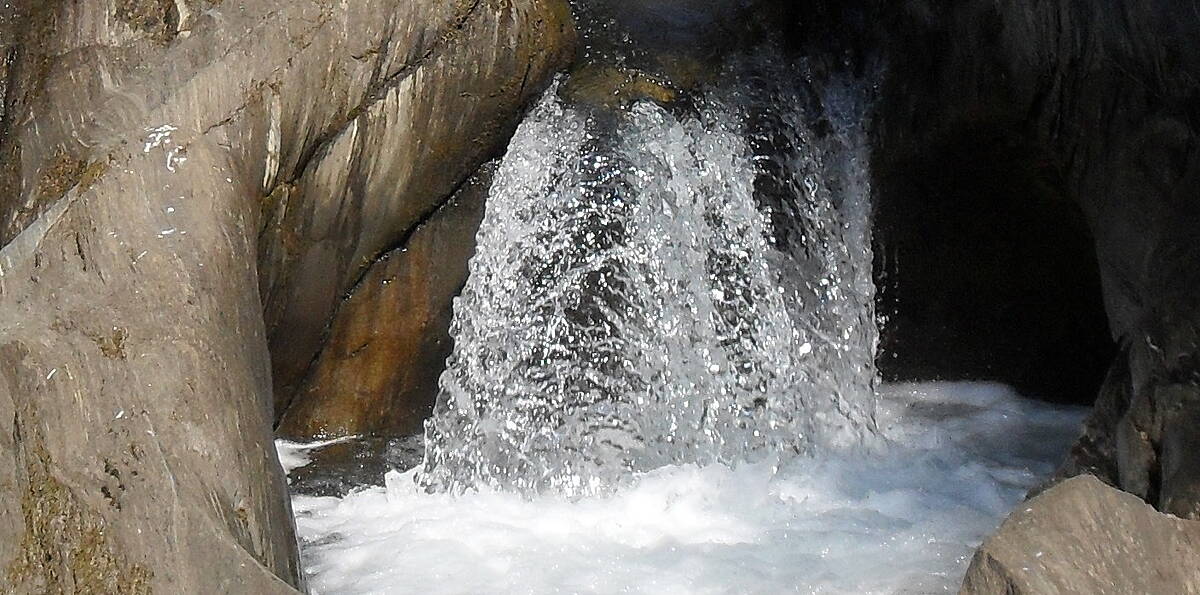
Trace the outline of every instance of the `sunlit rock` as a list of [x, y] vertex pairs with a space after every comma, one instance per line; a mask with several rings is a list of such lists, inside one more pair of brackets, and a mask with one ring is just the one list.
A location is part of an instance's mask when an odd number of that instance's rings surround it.
[[3, 2], [0, 13], [4, 113], [0, 125], [0, 427], [0, 592], [289, 593], [304, 588], [284, 478], [271, 446], [273, 418], [270, 343], [285, 327], [298, 338], [295, 352], [278, 347], [281, 363], [297, 353], [309, 362], [340, 295], [375, 256], [401, 239], [502, 145], [526, 98], [535, 94], [569, 54], [573, 32], [566, 3], [552, 0], [464, 3], [378, 0], [237, 2], [122, 0], [114, 2]]
[[1157, 512], [1137, 497], [1105, 485], [1093, 477], [1085, 475], [1064, 482], [1020, 506], [976, 552], [960, 592], [966, 595], [1065, 593], [1111, 594], [1138, 593], [1200, 593], [1200, 558], [1200, 522], [1184, 520]]
[[452, 347], [449, 332], [452, 302], [467, 279], [467, 263], [474, 250], [475, 236], [484, 213], [484, 201], [491, 181], [491, 167], [476, 176], [410, 234], [402, 246], [387, 253], [371, 265], [340, 306], [321, 351], [317, 354], [295, 398], [283, 413], [277, 431], [282, 436], [299, 437], [370, 435], [393, 436], [420, 432], [432, 408], [444, 362]]

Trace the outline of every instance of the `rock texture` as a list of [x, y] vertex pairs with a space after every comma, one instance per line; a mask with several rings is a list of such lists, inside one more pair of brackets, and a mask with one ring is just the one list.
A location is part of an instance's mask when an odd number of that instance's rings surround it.
[[[336, 324], [340, 302], [374, 261], [402, 244], [480, 164], [499, 154], [517, 124], [520, 108], [541, 90], [548, 74], [569, 60], [573, 38], [569, 10], [563, 0], [539, 0], [516, 3], [494, 0], [487, 2], [397, 3], [398, 13], [389, 18], [398, 23], [423, 23], [422, 27], [405, 26], [373, 40], [365, 40], [349, 56], [358, 62], [345, 83], [362, 95], [338, 100], [340, 122], [317, 131], [306, 153], [279, 156], [280, 169], [263, 179], [268, 190], [259, 247], [261, 286], [272, 356], [276, 411], [281, 416], [314, 372], [329, 326]], [[291, 91], [267, 89], [263, 99], [266, 109], [292, 114]], [[313, 88], [330, 88], [329, 72], [305, 83]], [[282, 139], [294, 132], [281, 128]]]
[[[943, 274], [917, 274], [923, 283], [902, 294], [897, 308], [928, 309], [935, 324], [941, 310], [922, 301], [936, 298], [941, 283], [969, 310], [980, 300], [1020, 306], [977, 331], [980, 349], [998, 340], [1007, 369], [997, 377], [1019, 381], [1024, 369], [1039, 369], [1034, 385], [1095, 386], [1110, 366], [1103, 402], [1064, 472], [1091, 470], [1165, 510], [1188, 517], [1199, 513], [1200, 452], [1191, 446], [1200, 399], [1200, 300], [1200, 199], [1200, 53], [1193, 51], [1200, 32], [1200, 15], [1188, 1], [1132, 0], [1111, 4], [926, 0], [890, 3], [867, 1], [841, 6], [819, 1], [812, 10], [811, 39], [864, 71], [871, 71], [873, 52], [883, 66], [874, 133], [881, 263], [885, 272], [897, 263], [902, 284], [906, 261], [889, 262], [889, 226], [899, 223], [901, 240], [946, 247], [906, 266]], [[990, 258], [972, 261], [972, 231], [948, 242], [936, 222], [948, 213], [952, 222], [969, 221], [990, 242], [1006, 239], [1032, 268], [1012, 268], [1003, 251], [992, 250]], [[1105, 316], [1118, 352], [1112, 359], [1089, 300], [1087, 268], [1097, 268]], [[1079, 253], [1081, 237], [1091, 242], [1095, 265]], [[990, 289], [960, 275], [992, 280]], [[908, 337], [917, 350], [928, 336]], [[939, 268], [939, 261], [961, 266]]]
[[[131, 156], [118, 171], [85, 192], [73, 189], [0, 252], [0, 534], [0, 588], [19, 593], [75, 593], [226, 592], [239, 589], [280, 594], [302, 585], [282, 473], [271, 449], [268, 361], [260, 305], [253, 290], [256, 275], [243, 256], [253, 250], [252, 231], [236, 220], [239, 198], [226, 192], [228, 170], [208, 168], [190, 173], [191, 184], [181, 187], [157, 155]], [[186, 202], [161, 202], [165, 186], [186, 194]], [[189, 152], [199, 161], [217, 156], [196, 146]], [[165, 204], [181, 204], [173, 216], [165, 215]]]
[[287, 437], [409, 434], [419, 432], [433, 407], [440, 375], [452, 348], [449, 332], [453, 300], [467, 280], [469, 260], [474, 251], [476, 233], [482, 220], [492, 170], [490, 166], [469, 181], [454, 197], [414, 230], [402, 247], [387, 253], [367, 270], [340, 308], [322, 348], [292, 405], [284, 412], [277, 431]]
[[1112, 488], [1089, 476], [1081, 476], [1060, 484], [1022, 506], [975, 553], [961, 590], [964, 595], [1085, 593], [1098, 595], [1153, 594], [1165, 593], [1184, 594], [1200, 593], [1200, 522], [1183, 520], [1157, 512], [1136, 497]]
[[141, 593], [293, 592], [303, 586], [283, 477], [272, 448], [272, 368], [267, 345], [278, 350], [277, 374], [297, 358], [310, 360], [339, 297], [377, 256], [394, 248], [500, 145], [521, 104], [569, 54], [571, 27], [566, 4], [555, 0], [355, 1], [112, 0], [83, 2], [6, 2], [0, 10], [0, 84], [4, 97], [0, 126], [0, 418], [0, 591], [22, 593], [95, 592]]

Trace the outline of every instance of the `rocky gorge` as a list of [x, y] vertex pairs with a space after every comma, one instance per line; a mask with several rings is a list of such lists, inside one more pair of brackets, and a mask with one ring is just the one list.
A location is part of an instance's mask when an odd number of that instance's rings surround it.
[[[1002, 381], [1045, 400], [1095, 405], [1054, 480], [1039, 489], [977, 551], [961, 588], [966, 593], [1197, 592], [1200, 386], [1200, 200], [1200, 52], [1200, 11], [1190, 1], [1131, 0], [1105, 6], [1032, 0], [725, 2], [710, 0], [568, 3], [564, 0], [359, 0], [355, 1], [113, 0], [39, 2], [16, 0], [0, 7], [0, 539], [0, 591], [18, 593], [293, 592], [306, 590], [285, 483], [272, 443], [274, 436], [302, 440], [353, 435], [387, 438], [417, 433], [433, 410], [451, 339], [452, 300], [463, 288], [496, 165], [523, 114], [560, 71], [571, 101], [614, 110], [644, 99], [687, 111], [690, 91], [711, 78], [713, 61], [775, 36], [806, 65], [794, 77], [818, 91], [841, 77], [869, 81], [876, 303], [885, 318], [878, 367], [887, 380], [965, 378]], [[624, 21], [632, 37], [580, 39], [572, 10], [591, 19]], [[610, 49], [628, 42], [647, 50], [616, 60]]]

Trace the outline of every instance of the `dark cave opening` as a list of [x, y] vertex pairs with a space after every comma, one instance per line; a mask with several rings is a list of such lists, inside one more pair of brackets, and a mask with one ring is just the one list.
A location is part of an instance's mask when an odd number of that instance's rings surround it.
[[1116, 348], [1109, 331], [1093, 240], [1077, 202], [1069, 193], [1060, 166], [1035, 143], [1001, 125], [965, 125], [908, 154], [879, 155], [875, 177], [875, 276], [878, 289], [877, 308], [883, 319], [878, 365], [884, 380], [989, 380], [1009, 383], [1028, 396], [1059, 403], [1092, 404]]

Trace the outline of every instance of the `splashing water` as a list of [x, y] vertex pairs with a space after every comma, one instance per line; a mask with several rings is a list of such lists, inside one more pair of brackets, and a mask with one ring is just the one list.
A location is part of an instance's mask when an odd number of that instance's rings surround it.
[[[426, 427], [426, 457], [416, 480], [430, 488], [456, 491], [476, 487], [583, 494], [604, 491], [636, 473], [674, 464], [739, 463], [859, 443], [873, 432], [874, 334], [870, 272], [868, 187], [859, 113], [852, 92], [815, 111], [802, 91], [763, 84], [734, 86], [759, 89], [754, 96], [714, 89], [687, 108], [668, 109], [645, 101], [616, 114], [565, 105], [552, 88], [519, 128], [494, 182], [468, 283], [456, 305], [452, 331], [455, 341], [434, 415]], [[757, 83], [785, 78], [766, 72]], [[821, 119], [821, 135], [810, 123]]]
[[[954, 592], [974, 549], [1025, 493], [1051, 473], [1085, 412], [1026, 401], [1004, 386], [967, 384], [884, 386], [875, 392], [869, 198], [861, 87], [823, 83], [817, 97], [792, 77], [803, 69], [764, 67], [770, 52], [730, 65], [723, 84], [690, 103], [666, 108], [647, 103], [614, 112], [567, 105], [552, 88], [520, 127], [494, 181], [467, 287], [455, 307], [454, 349], [426, 435], [422, 465], [418, 441], [389, 449], [386, 487], [356, 487], [343, 497], [296, 496], [293, 503], [312, 593], [901, 593]], [[288, 465], [302, 465], [319, 446], [279, 444]], [[292, 478], [323, 491], [322, 471]]]
[[413, 471], [388, 473], [385, 487], [360, 488], [342, 498], [297, 496], [293, 502], [309, 585], [314, 595], [417, 593], [457, 595], [482, 593], [711, 594], [751, 593], [890, 594], [957, 593], [973, 550], [1028, 491], [1051, 474], [1074, 438], [1085, 411], [1026, 400], [1000, 384], [881, 385], [877, 415], [883, 449], [867, 457], [854, 452], [831, 452], [770, 464], [668, 466], [640, 475], [638, 480], [599, 497], [570, 498], [557, 494], [528, 495], [484, 488], [462, 494], [428, 493], [412, 482]]

